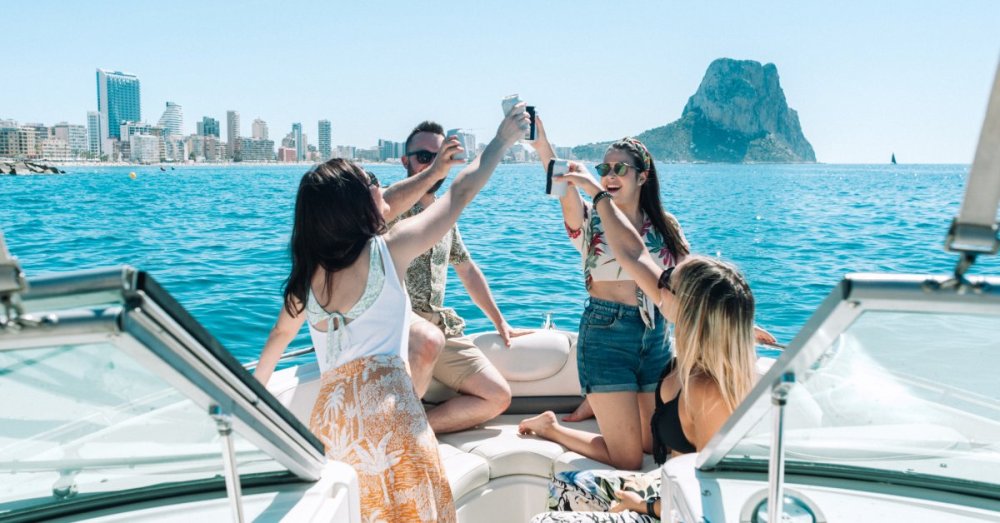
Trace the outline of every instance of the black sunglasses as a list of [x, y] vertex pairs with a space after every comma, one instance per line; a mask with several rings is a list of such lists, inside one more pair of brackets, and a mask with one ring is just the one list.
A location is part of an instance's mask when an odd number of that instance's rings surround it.
[[671, 266], [662, 272], [658, 279], [657, 286], [660, 289], [665, 289], [673, 294], [677, 293], [670, 287], [670, 278], [676, 266]]
[[606, 163], [602, 163], [595, 166], [595, 168], [600, 176], [603, 177], [613, 174], [622, 178], [627, 172], [628, 168], [632, 168], [639, 172], [638, 168], [630, 164], [622, 162], [610, 162]]
[[375, 188], [381, 187], [380, 182], [376, 175], [370, 171], [364, 170], [369, 179], [369, 187], [377, 187]]
[[431, 162], [436, 157], [438, 153], [425, 150], [417, 150], [419, 151], [410, 152], [406, 153], [406, 156], [414, 156], [419, 163], [423, 164], [427, 164]]

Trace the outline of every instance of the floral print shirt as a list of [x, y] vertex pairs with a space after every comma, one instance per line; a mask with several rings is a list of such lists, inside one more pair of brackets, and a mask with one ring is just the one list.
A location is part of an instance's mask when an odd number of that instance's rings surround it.
[[[593, 281], [629, 281], [634, 279], [620, 266], [607, 242], [601, 219], [598, 213], [594, 211], [592, 204], [584, 202], [584, 215], [581, 229], [573, 230], [566, 226], [566, 230], [573, 245], [581, 254], [586, 288], [590, 291]], [[667, 246], [665, 239], [653, 225], [649, 217], [644, 214], [642, 226], [638, 232], [653, 259], [662, 270], [677, 264], [674, 255]], [[651, 320], [654, 303], [645, 297], [641, 291], [637, 290], [638, 303], [647, 325], [651, 325]], [[680, 240], [686, 244], [682, 232]]]
[[[447, 338], [459, 337], [464, 334], [465, 322], [454, 309], [443, 306], [447, 279], [447, 268], [449, 263], [456, 266], [470, 260], [470, 255], [462, 240], [457, 224], [428, 251], [417, 257], [410, 265], [406, 274], [406, 287], [412, 303], [413, 310], [421, 313], [430, 314], [436, 313], [440, 316], [444, 333]], [[391, 222], [389, 228], [402, 220], [416, 215], [423, 211], [424, 207], [419, 202], [410, 209]]]

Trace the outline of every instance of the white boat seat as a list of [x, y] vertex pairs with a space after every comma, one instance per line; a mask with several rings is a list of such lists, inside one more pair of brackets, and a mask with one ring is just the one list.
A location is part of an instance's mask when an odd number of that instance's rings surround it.
[[[571, 351], [571, 340], [566, 334], [551, 330], [539, 330], [530, 334], [513, 339], [509, 348], [504, 345], [501, 337], [494, 332], [468, 336], [467, 339], [476, 345], [491, 361], [507, 381], [522, 382], [537, 381], [546, 379], [556, 375], [568, 364]], [[576, 365], [575, 357], [571, 364]]]
[[490, 479], [511, 475], [530, 475], [546, 478], [551, 477], [554, 460], [567, 451], [561, 445], [532, 436], [522, 436], [517, 433], [518, 422], [529, 416], [517, 415], [502, 415], [478, 427], [457, 433], [438, 435], [439, 442], [482, 457], [490, 463]]
[[439, 444], [439, 450], [442, 464], [445, 470], [454, 499], [457, 500], [469, 492], [488, 483], [491, 479], [490, 472], [490, 464], [482, 457], [462, 451], [450, 445], [444, 444]]
[[[463, 339], [475, 344], [494, 365], [508, 382], [514, 397], [547, 396], [581, 396], [576, 361], [576, 333], [552, 330], [539, 330], [530, 334], [513, 339], [510, 348], [503, 346], [499, 336], [493, 332], [468, 335]], [[456, 392], [435, 379], [431, 383], [423, 400], [432, 403], [439, 403], [456, 396]]]
[[279, 401], [285, 407], [302, 423], [308, 426], [311, 413], [319, 393], [321, 383], [318, 363], [312, 362], [274, 372], [266, 387]]

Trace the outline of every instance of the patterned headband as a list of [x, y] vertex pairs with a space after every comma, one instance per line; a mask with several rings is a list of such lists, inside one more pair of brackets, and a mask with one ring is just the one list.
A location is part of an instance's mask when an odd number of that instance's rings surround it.
[[616, 142], [620, 144], [626, 144], [639, 151], [643, 164], [643, 170], [649, 170], [652, 165], [651, 155], [645, 145], [640, 141], [632, 137], [626, 137]]

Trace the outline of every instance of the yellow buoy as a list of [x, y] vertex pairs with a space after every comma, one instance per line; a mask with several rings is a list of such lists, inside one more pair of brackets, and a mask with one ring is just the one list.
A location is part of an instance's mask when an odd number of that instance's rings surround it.
[[130, 172], [129, 177], [130, 179], [134, 180], [138, 177], [137, 176], [135, 172]]

